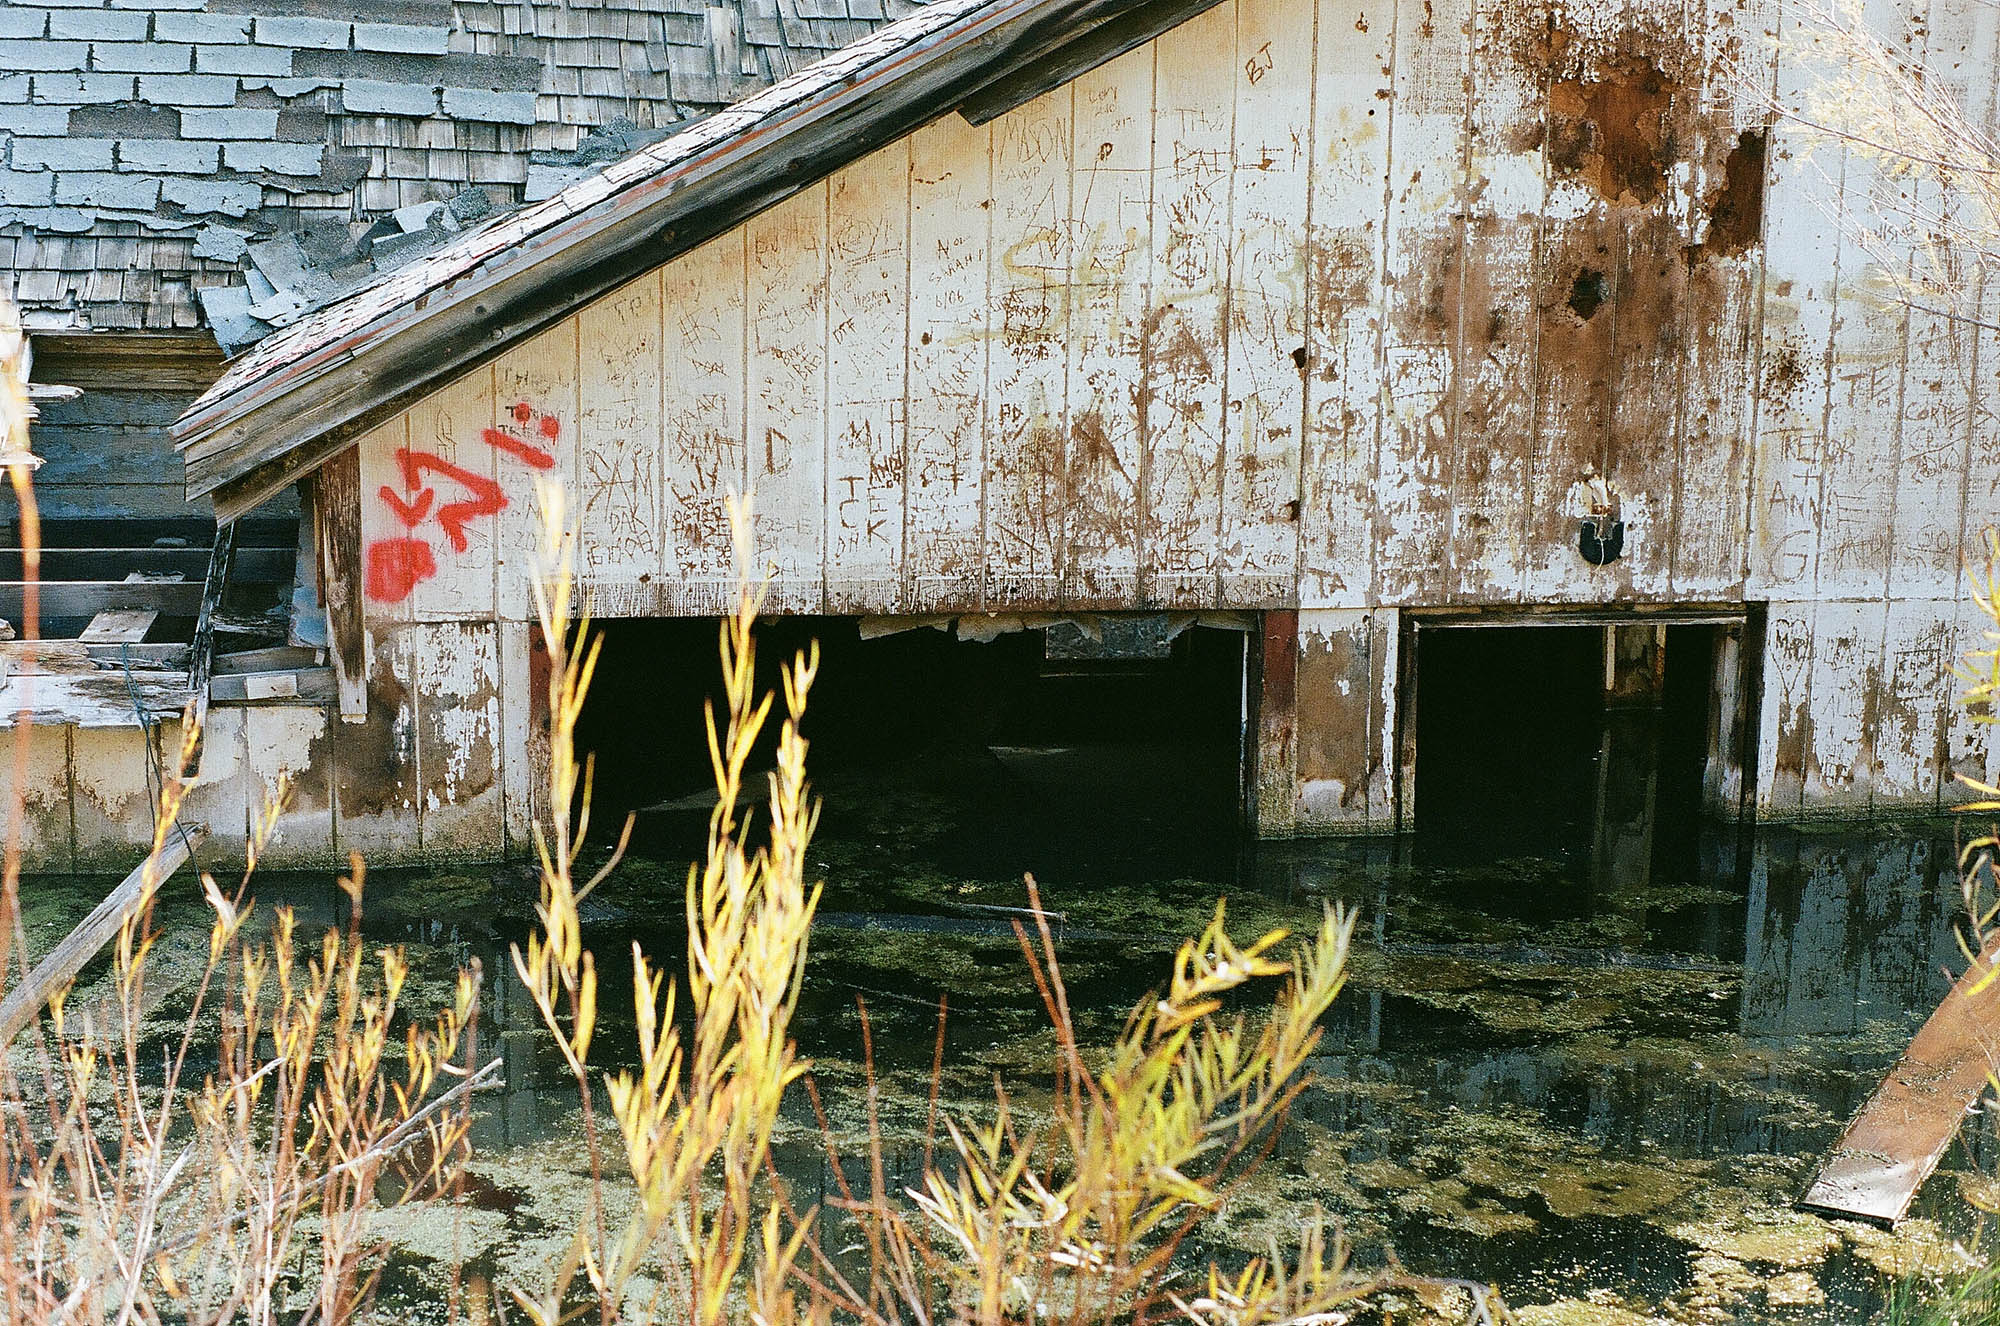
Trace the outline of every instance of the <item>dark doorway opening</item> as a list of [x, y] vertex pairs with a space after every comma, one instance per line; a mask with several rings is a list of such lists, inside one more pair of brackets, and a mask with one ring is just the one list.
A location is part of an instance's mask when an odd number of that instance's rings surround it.
[[1417, 836], [1424, 849], [1441, 854], [1543, 855], [1569, 853], [1588, 845], [1588, 827], [1594, 806], [1602, 699], [1602, 628], [1549, 626], [1485, 627], [1422, 629], [1418, 653], [1416, 768]]
[[[854, 618], [767, 619], [758, 632], [760, 681], [775, 688], [778, 664], [818, 640], [822, 662], [805, 721], [811, 776], [825, 799], [823, 837], [883, 836], [883, 851], [898, 851], [888, 821], [931, 819], [924, 854], [936, 868], [1002, 878], [1032, 871], [1046, 884], [1141, 876], [1170, 859], [1182, 870], [1232, 860], [1238, 846], [1244, 635], [1193, 627], [1168, 638], [1161, 629], [1146, 656], [1110, 654], [1071, 628], [1014, 631], [980, 643], [927, 627], [867, 638]], [[715, 619], [608, 621], [598, 675], [579, 726], [579, 748], [596, 756], [597, 819], [608, 826], [637, 811], [639, 847], [661, 858], [698, 852], [713, 799], [702, 716], [704, 701], [718, 702]], [[752, 766], [769, 768], [768, 749]]]
[[1456, 863], [1527, 857], [1554, 862], [1580, 898], [1637, 897], [1656, 887], [1694, 878], [1703, 844], [1703, 777], [1717, 743], [1712, 705], [1720, 624], [1665, 624], [1623, 623], [1449, 626], [1419, 628], [1416, 722], [1416, 850], [1425, 860]]

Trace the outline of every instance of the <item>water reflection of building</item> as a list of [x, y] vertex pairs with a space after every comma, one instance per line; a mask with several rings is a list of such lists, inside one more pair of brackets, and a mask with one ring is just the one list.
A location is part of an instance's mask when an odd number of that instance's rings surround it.
[[1926, 832], [1863, 834], [1768, 828], [1757, 834], [1748, 869], [1741, 1019], [1744, 1034], [1755, 1036], [1837, 1035], [1858, 1031], [1871, 1021], [1886, 1020], [1900, 1027], [1923, 1016], [1943, 998], [1963, 961], [1953, 931], [1963, 912], [1950, 827], [1939, 826]]
[[[1645, 936], [1629, 948], [1565, 946], [1561, 942], [1489, 944], [1469, 933], [1460, 945], [1401, 944], [1393, 889], [1354, 899], [1369, 908], [1367, 939], [1389, 951], [1475, 957], [1491, 980], [1458, 1002], [1427, 996], [1410, 976], [1345, 995], [1331, 1015], [1321, 1072], [1332, 1082], [1303, 1106], [1328, 1127], [1387, 1138], [1422, 1130], [1438, 1111], [1529, 1111], [1539, 1127], [1571, 1132], [1612, 1147], [1659, 1146], [1681, 1154], [1813, 1153], [1873, 1088], [1881, 1071], [1946, 992], [1963, 961], [1954, 932], [1961, 915], [1952, 825], [1931, 824], [1875, 833], [1766, 827], [1752, 836], [1718, 828], [1704, 831], [1682, 859], [1689, 874], [1653, 883], [1698, 889], [1713, 900], [1635, 914], [1639, 893], [1613, 887], [1578, 861], [1574, 879], [1525, 879], [1516, 898], [1503, 890], [1467, 891], [1455, 901], [1507, 923], [1539, 900], [1580, 932], [1606, 918], [1637, 919]], [[1368, 853], [1264, 855], [1259, 875], [1263, 885], [1353, 895], [1357, 878], [1395, 876], [1378, 849]], [[1609, 993], [1625, 1005], [1596, 1026], [1565, 1025], [1565, 1000]], [[1477, 1002], [1490, 998], [1539, 1001], [1512, 1031]], [[1592, 968], [1619, 973], [1616, 981], [1593, 981]]]

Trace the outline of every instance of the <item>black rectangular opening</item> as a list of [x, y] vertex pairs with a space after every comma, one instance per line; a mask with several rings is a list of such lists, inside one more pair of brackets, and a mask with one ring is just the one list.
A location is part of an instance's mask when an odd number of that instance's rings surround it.
[[1624, 893], [1695, 876], [1704, 811], [1704, 782], [1711, 760], [1733, 756], [1716, 726], [1717, 668], [1728, 665], [1718, 650], [1727, 622], [1661, 623], [1637, 619], [1623, 622], [1443, 625], [1418, 630], [1414, 758], [1415, 848], [1425, 860], [1453, 863], [1529, 856], [1549, 860], [1589, 894]]
[[[897, 800], [944, 826], [924, 850], [962, 858], [963, 869], [983, 875], [1035, 872], [1045, 883], [1142, 875], [1171, 860], [1178, 872], [1233, 861], [1238, 842], [1244, 634], [1195, 626], [1170, 631], [1166, 617], [1106, 614], [1087, 623], [1007, 630], [982, 640], [931, 627], [834, 617], [767, 618], [758, 630], [760, 682], [774, 689], [777, 665], [817, 640], [822, 664], [808, 711], [809, 767], [831, 829]], [[579, 726], [578, 745], [596, 758], [596, 814], [603, 825], [636, 811], [639, 846], [658, 856], [697, 855], [714, 798], [702, 718], [704, 702], [719, 702], [716, 618], [606, 621], [602, 659]], [[768, 769], [777, 718], [753, 767]]]

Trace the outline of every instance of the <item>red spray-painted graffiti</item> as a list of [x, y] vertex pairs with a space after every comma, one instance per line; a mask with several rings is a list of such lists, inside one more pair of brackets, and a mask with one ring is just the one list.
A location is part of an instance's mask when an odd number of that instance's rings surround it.
[[[383, 484], [378, 498], [408, 533], [374, 541], [367, 550], [366, 595], [373, 601], [392, 604], [406, 599], [420, 583], [438, 574], [437, 556], [430, 542], [416, 533], [427, 520], [434, 520], [453, 550], [463, 554], [470, 546], [466, 528], [473, 521], [494, 515], [508, 508], [509, 499], [498, 482], [429, 452], [403, 447], [394, 452], [404, 491]], [[497, 452], [541, 471], [553, 470], [557, 460], [549, 449], [503, 428], [484, 428], [480, 439]], [[560, 436], [560, 421], [519, 402], [509, 411], [515, 425], [531, 425], [541, 440], [552, 443]], [[425, 483], [426, 474], [442, 475], [470, 495], [439, 505], [437, 490]]]

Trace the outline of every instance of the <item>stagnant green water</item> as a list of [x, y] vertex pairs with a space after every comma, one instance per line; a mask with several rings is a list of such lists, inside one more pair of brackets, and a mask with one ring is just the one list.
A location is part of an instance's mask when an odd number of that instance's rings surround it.
[[[1436, 844], [1264, 844], [1252, 853], [1168, 800], [1108, 824], [1091, 804], [1035, 804], [1005, 768], [925, 766], [827, 782], [828, 808], [811, 864], [827, 885], [797, 1031], [843, 1143], [862, 1138], [861, 1001], [872, 1020], [892, 1167], [905, 1180], [917, 1170], [938, 999], [950, 1000], [944, 1083], [948, 1101], [989, 1101], [995, 1073], [1030, 1107], [1047, 1076], [1053, 1041], [1001, 909], [1025, 902], [1020, 872], [1034, 869], [1061, 924], [1061, 955], [1084, 1038], [1105, 1040], [1225, 894], [1239, 935], [1312, 924], [1327, 899], [1359, 906], [1363, 939], [1306, 1096], [1272, 1164], [1222, 1210], [1208, 1237], [1223, 1255], [1287, 1241], [1314, 1205], [1338, 1218], [1363, 1265], [1394, 1255], [1413, 1271], [1491, 1281], [1528, 1322], [1871, 1320], [1887, 1278], [1932, 1259], [1966, 1226], [1961, 1195], [1993, 1148], [1976, 1133], [1919, 1196], [1918, 1216], [1896, 1235], [1796, 1214], [1789, 1205], [1848, 1117], [1948, 987], [1959, 901], [1949, 823], [1826, 831], [1703, 829], [1618, 886], [1583, 851], [1488, 859], [1474, 832]], [[471, 1195], [455, 1219], [399, 1212], [383, 1223], [398, 1252], [384, 1305], [422, 1319], [444, 1283], [433, 1264], [461, 1257], [476, 1280], [535, 1284], [582, 1211], [587, 1171], [574, 1096], [516, 987], [505, 954], [532, 922], [533, 882], [516, 867], [457, 874], [376, 876], [368, 897], [369, 934], [408, 946], [422, 993], [443, 991], [455, 966], [476, 957], [485, 970], [483, 1044], [506, 1059], [506, 1087], [481, 1101]], [[608, 1018], [595, 1057], [609, 1068], [632, 1059], [625, 957], [633, 940], [678, 966], [683, 865], [701, 821], [694, 810], [647, 817], [645, 846], [589, 904], [587, 938], [603, 962]], [[832, 1174], [802, 1098], [780, 1152], [796, 1195], [809, 1200], [829, 1189]], [[29, 886], [31, 931], [54, 937], [89, 903], [89, 886], [48, 880]], [[295, 904], [306, 927], [334, 920], [338, 896], [323, 877], [267, 877], [259, 900]], [[182, 997], [167, 991], [156, 1016], [171, 1019]], [[193, 898], [176, 895], [169, 912], [194, 916]]]

